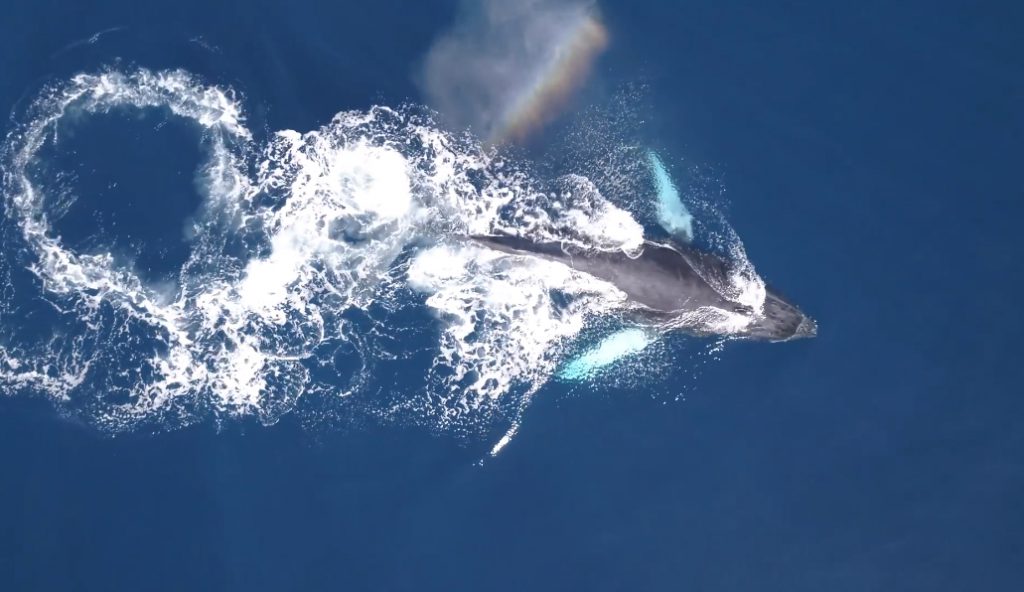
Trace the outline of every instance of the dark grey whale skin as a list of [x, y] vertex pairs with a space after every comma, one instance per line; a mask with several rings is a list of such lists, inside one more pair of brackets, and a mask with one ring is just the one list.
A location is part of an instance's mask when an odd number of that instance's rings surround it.
[[[558, 242], [534, 242], [526, 238], [502, 235], [478, 235], [470, 238], [480, 245], [512, 255], [536, 257], [561, 263], [610, 283], [624, 292], [654, 324], [658, 324], [703, 307], [715, 307], [722, 310], [751, 315], [755, 318], [738, 337], [770, 341], [783, 341], [816, 336], [816, 323], [769, 286], [761, 315], [747, 306], [730, 300], [714, 287], [728, 284], [728, 264], [718, 257], [689, 246], [645, 241], [642, 251], [637, 257], [631, 257], [620, 250], [612, 251], [588, 250]], [[701, 335], [708, 334], [696, 327], [689, 329], [682, 330]]]

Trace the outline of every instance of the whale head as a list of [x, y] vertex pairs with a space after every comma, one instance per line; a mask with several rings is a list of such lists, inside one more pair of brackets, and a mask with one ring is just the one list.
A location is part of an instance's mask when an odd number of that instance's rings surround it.
[[772, 341], [776, 342], [815, 337], [817, 333], [817, 323], [772, 289], [768, 288], [761, 314], [757, 315], [744, 332], [744, 336], [753, 339]]

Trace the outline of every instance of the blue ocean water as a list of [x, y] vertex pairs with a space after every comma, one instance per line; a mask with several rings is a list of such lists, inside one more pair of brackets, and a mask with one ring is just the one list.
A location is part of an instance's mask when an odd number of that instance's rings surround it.
[[[572, 110], [613, 103], [621, 89], [640, 84], [639, 133], [670, 165], [679, 185], [717, 193], [757, 270], [820, 321], [817, 339], [785, 344], [731, 343], [696, 371], [682, 341], [660, 350], [671, 369], [645, 381], [614, 379], [582, 387], [551, 381], [535, 394], [511, 445], [483, 462], [492, 440], [343, 416], [311, 422], [308, 414], [287, 414], [270, 427], [251, 419], [201, 422], [171, 431], [148, 424], [113, 437], [77, 415], [63, 416], [44, 397], [0, 397], [0, 586], [13, 590], [549, 589], [854, 590], [1014, 589], [1024, 575], [1024, 442], [1016, 425], [1021, 415], [1019, 349], [1020, 157], [1024, 152], [1022, 10], [1014, 4], [925, 3], [834, 5], [604, 1], [599, 5], [612, 42]], [[11, 131], [44, 84], [105, 67], [187, 70], [206, 81], [238, 89], [254, 134], [318, 128], [339, 111], [422, 101], [415, 74], [431, 41], [457, 17], [458, 3], [385, 1], [370, 3], [177, 3], [156, 8], [118, 1], [88, 6], [63, 2], [11, 3], [0, 23], [0, 105], [12, 112]], [[192, 125], [145, 109], [126, 127], [112, 113], [74, 121], [52, 166], [79, 167], [78, 190], [111, 202], [101, 210], [76, 201], [55, 223], [69, 246], [134, 256], [140, 277], [162, 282], [188, 255], [180, 224], [200, 208], [193, 169], [208, 147]], [[46, 304], [19, 302], [20, 290], [0, 292], [23, 310], [19, 334], [43, 333], [55, 314]], [[542, 143], [528, 147], [527, 157], [549, 158]], [[395, 373], [412, 390], [423, 378]]]

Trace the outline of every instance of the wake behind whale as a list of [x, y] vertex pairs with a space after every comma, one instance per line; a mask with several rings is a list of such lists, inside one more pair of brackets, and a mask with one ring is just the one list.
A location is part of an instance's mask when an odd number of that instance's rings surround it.
[[[625, 316], [632, 295], [599, 275], [545, 258], [513, 258], [463, 238], [474, 235], [519, 234], [536, 240], [633, 254], [644, 245], [643, 227], [624, 206], [613, 203], [590, 179], [570, 174], [548, 182], [469, 137], [446, 134], [417, 108], [343, 112], [319, 129], [307, 132], [279, 131], [261, 140], [246, 126], [243, 106], [230, 89], [207, 85], [184, 71], [137, 71], [84, 74], [46, 88], [7, 137], [2, 150], [4, 203], [2, 271], [7, 281], [0, 316], [0, 388], [9, 393], [43, 393], [64, 409], [112, 433], [147, 426], [168, 429], [200, 421], [253, 417], [268, 425], [295, 410], [315, 419], [325, 406], [340, 405], [372, 420], [414, 423], [457, 434], [473, 434], [516, 422], [529, 398], [554, 376], [571, 344], [588, 328]], [[170, 283], [154, 284], [127, 260], [101, 248], [75, 249], [52, 224], [69, 202], [97, 199], [76, 189], [73, 172], [60, 170], [48, 157], [77, 122], [100, 114], [125, 115], [153, 109], [190, 123], [200, 131], [203, 156], [195, 174], [203, 204], [188, 228], [189, 255]], [[738, 304], [762, 310], [764, 285], [741, 256], [739, 281], [719, 288]], [[705, 332], [719, 335], [735, 333], [727, 322]], [[398, 377], [421, 376], [413, 385]]]

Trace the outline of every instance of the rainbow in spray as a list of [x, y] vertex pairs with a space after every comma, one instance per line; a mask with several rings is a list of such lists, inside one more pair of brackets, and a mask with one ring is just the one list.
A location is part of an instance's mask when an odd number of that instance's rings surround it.
[[538, 65], [532, 83], [527, 85], [509, 102], [489, 138], [492, 143], [519, 142], [537, 131], [557, 116], [574, 92], [582, 86], [589, 77], [597, 57], [607, 48], [610, 41], [608, 31], [595, 13], [590, 10], [581, 10], [578, 15], [565, 30], [562, 40], [556, 44], [548, 60]]

